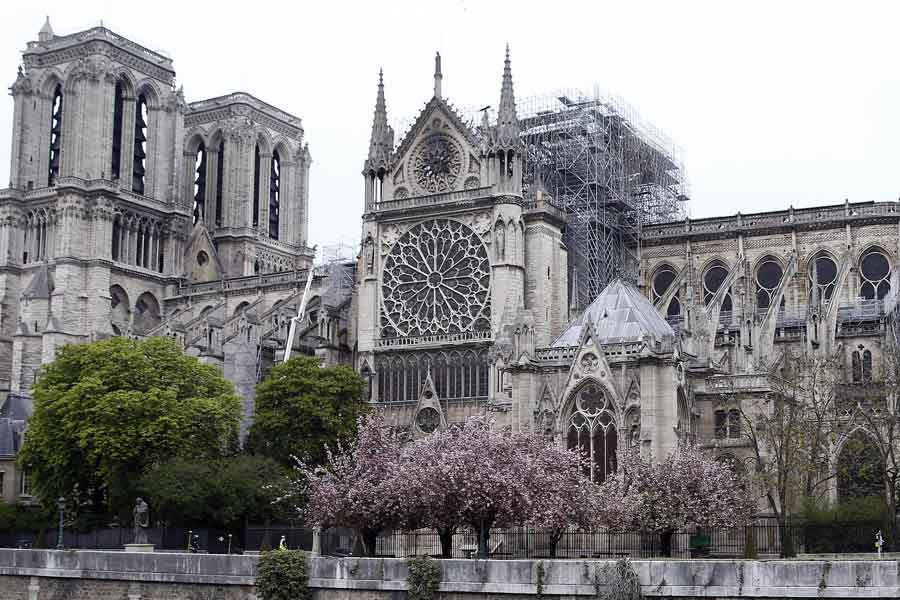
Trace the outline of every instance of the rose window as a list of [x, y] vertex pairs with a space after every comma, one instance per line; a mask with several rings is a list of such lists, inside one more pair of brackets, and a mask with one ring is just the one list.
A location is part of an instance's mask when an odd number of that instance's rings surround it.
[[440, 416], [437, 410], [432, 407], [423, 407], [418, 413], [416, 417], [416, 423], [420, 430], [425, 433], [431, 433], [439, 427], [440, 423]]
[[439, 135], [435, 135], [425, 140], [418, 148], [413, 159], [413, 170], [415, 179], [419, 186], [429, 192], [436, 193], [450, 190], [460, 173], [462, 164], [462, 154], [459, 148], [450, 137]]
[[475, 232], [461, 223], [446, 219], [437, 219], [418, 224], [399, 238], [385, 259], [382, 277], [382, 337], [417, 336], [458, 333], [490, 329], [490, 266], [486, 249]]

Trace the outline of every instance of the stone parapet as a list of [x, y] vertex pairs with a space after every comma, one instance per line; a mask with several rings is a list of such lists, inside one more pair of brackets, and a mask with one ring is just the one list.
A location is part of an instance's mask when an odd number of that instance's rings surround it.
[[[659, 560], [632, 561], [646, 597], [697, 598], [900, 598], [900, 563], [896, 560]], [[254, 584], [258, 557], [170, 553], [129, 553], [109, 551], [65, 551], [0, 549], [0, 590], [31, 586], [41, 590], [56, 590], [65, 582], [68, 590], [81, 585], [88, 589], [115, 582], [138, 586], [147, 597], [157, 597], [164, 589], [174, 594], [166, 597], [190, 599], [190, 591], [211, 585], [222, 592], [230, 590], [224, 597], [249, 600], [255, 597]], [[539, 576], [542, 598], [596, 597], [598, 583], [603, 591], [603, 567], [611, 561], [599, 560], [443, 560], [440, 593], [448, 599], [538, 596]], [[316, 598], [359, 600], [392, 600], [407, 589], [407, 564], [405, 559], [382, 559], [310, 557], [309, 582]]]

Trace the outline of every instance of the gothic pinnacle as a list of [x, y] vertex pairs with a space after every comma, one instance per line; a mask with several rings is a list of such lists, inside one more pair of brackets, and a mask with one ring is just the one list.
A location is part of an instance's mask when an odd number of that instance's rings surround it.
[[440, 99], [441, 99], [442, 95], [442, 84], [441, 61], [441, 57], [439, 52], [437, 52], [435, 58], [434, 88], [434, 97]]
[[519, 127], [516, 110], [511, 71], [511, 65], [509, 51], [509, 46], [507, 43], [502, 82], [500, 103], [498, 109], [498, 118], [497, 122], [498, 134], [498, 138], [502, 144], [510, 147], [518, 143]]
[[388, 124], [383, 79], [383, 69], [380, 69], [377, 95], [372, 128], [368, 161], [373, 164], [378, 164], [382, 166], [386, 164], [388, 156], [392, 149], [393, 143], [393, 132]]

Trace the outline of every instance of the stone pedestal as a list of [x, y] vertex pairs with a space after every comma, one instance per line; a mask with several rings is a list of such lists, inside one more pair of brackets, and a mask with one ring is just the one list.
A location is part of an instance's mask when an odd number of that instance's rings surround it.
[[154, 544], [127, 544], [124, 546], [125, 552], [154, 552]]

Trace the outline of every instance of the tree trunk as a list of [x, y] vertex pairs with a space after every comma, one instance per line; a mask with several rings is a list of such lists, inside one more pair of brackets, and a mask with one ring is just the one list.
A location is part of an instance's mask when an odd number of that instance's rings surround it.
[[374, 557], [376, 553], [377, 540], [378, 530], [368, 529], [363, 529], [360, 533], [364, 548], [365, 555], [369, 557]]
[[662, 557], [672, 557], [672, 541], [674, 536], [675, 530], [671, 529], [668, 529], [660, 532], [661, 551]]
[[557, 547], [563, 533], [563, 530], [552, 530], [549, 534], [549, 555], [551, 559], [557, 558]]
[[487, 559], [489, 556], [488, 542], [489, 536], [489, 531], [491, 526], [491, 522], [482, 519], [479, 523], [477, 528], [478, 532], [478, 559]]
[[780, 556], [783, 558], [789, 558], [795, 556], [796, 554], [794, 546], [793, 531], [787, 522], [783, 514], [778, 516], [778, 525], [782, 543]]
[[452, 558], [452, 546], [453, 536], [455, 532], [455, 528], [447, 527], [449, 528], [438, 528], [437, 530], [441, 546], [441, 554], [442, 558]]

